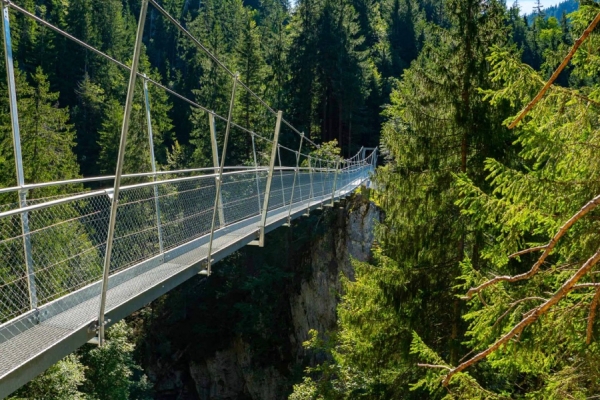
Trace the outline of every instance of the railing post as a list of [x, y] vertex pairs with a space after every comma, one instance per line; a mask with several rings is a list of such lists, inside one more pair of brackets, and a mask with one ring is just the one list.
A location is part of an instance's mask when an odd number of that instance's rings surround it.
[[[321, 189], [322, 189], [320, 198], [322, 199], [326, 194], [325, 185], [325, 180], [327, 175], [325, 173], [322, 164], [323, 166], [323, 164], [320, 158], [319, 161], [320, 176], [321, 184]], [[318, 209], [323, 209], [323, 205], [320, 201]]]
[[310, 189], [307, 204], [307, 210], [305, 215], [308, 216], [310, 215], [311, 206], [310, 205], [314, 194], [313, 183], [313, 172], [311, 162], [311, 157], [307, 156], [309, 170], [310, 184]]
[[[12, 47], [8, 4], [4, 2], [3, 7], [3, 15], [2, 22], [4, 34], [4, 44], [10, 111], [12, 134], [16, 172], [17, 185], [21, 188], [19, 191], [19, 206], [22, 208], [27, 206], [25, 183], [21, 146], [19, 122], [13, 60]], [[21, 229], [23, 237], [23, 247], [30, 309], [37, 309], [37, 295], [30, 234], [28, 214], [26, 211], [21, 214]]]
[[[217, 174], [219, 173], [219, 166], [218, 147], [216, 133], [216, 126], [214, 114], [208, 113], [211, 139], [212, 157], [213, 159], [214, 173]], [[222, 194], [219, 194], [217, 207], [218, 207], [219, 225], [221, 228], [225, 226], [224, 212], [222, 198]], [[215, 176], [215, 188], [218, 180]]]
[[[153, 174], [153, 181], [157, 181], [156, 168], [156, 163], [154, 150], [153, 133], [151, 114], [151, 106], [148, 88], [147, 79], [144, 79], [143, 83], [145, 104], [149, 143], [151, 166]], [[154, 194], [157, 226], [159, 243], [159, 250], [161, 254], [164, 252], [164, 247], [162, 227], [158, 185], [154, 185]], [[145, 74], [143, 78], [147, 78]]]
[[255, 141], [255, 137], [254, 133], [251, 133], [251, 138], [253, 151], [253, 155], [255, 170], [255, 178], [257, 194], [258, 213], [260, 214], [262, 209], [261, 199], [260, 184], [260, 176], [258, 170], [259, 166], [257, 161], [257, 157]]
[[265, 238], [265, 229], [268, 211], [274, 168], [278, 147], [278, 141], [280, 132], [282, 117], [282, 111], [278, 111], [274, 136], [272, 144], [270, 163], [269, 168], [266, 187], [264, 200], [262, 205], [263, 207], [259, 229], [259, 246], [264, 248]]
[[[291, 195], [290, 198], [290, 205], [288, 215], [288, 223], [287, 221], [288, 226], [291, 226], [291, 215], [293, 204], [293, 202], [295, 187], [299, 171], [299, 164], [302, 147], [304, 137], [304, 133], [302, 133], [301, 136], [300, 142], [299, 149], [296, 155], [296, 165], [295, 169], [293, 182]], [[301, 195], [300, 200], [302, 200], [302, 196]], [[300, 187], [301, 189], [301, 184]]]
[[374, 151], [373, 164], [373, 171], [375, 171], [377, 167], [378, 155], [378, 148], [376, 147]]
[[285, 194], [283, 178], [283, 168], [281, 160], [280, 149], [280, 147], [277, 148], [278, 154], [278, 158], [280, 170], [280, 179], [282, 195], [282, 207], [285, 207], [286, 203], [285, 198]]
[[232, 88], [232, 92], [224, 140], [221, 159], [220, 161], [219, 174], [216, 186], [215, 197], [212, 219], [207, 260], [207, 270], [200, 272], [209, 276], [211, 275], [212, 259], [212, 250], [214, 237], [216, 214], [217, 214], [218, 204], [221, 197], [222, 178], [223, 174], [229, 137], [235, 102], [236, 89], [239, 77], [240, 76], [236, 73], [233, 80]]
[[336, 161], [336, 166], [333, 184], [332, 193], [332, 197], [331, 206], [333, 207], [335, 204], [335, 195], [337, 182], [338, 176], [339, 167], [340, 161]]
[[106, 299], [107, 293], [113, 243], [119, 199], [120, 186], [122, 173], [131, 112], [134, 98], [136, 80], [139, 63], [139, 59], [142, 49], [142, 39], [147, 11], [148, 4], [148, 0], [142, 0], [137, 31], [132, 64], [130, 74], [121, 133], [116, 169], [113, 194], [111, 201], [111, 205], [104, 263], [102, 287], [99, 316], [98, 321], [98, 343], [100, 346], [104, 344], [104, 334]]

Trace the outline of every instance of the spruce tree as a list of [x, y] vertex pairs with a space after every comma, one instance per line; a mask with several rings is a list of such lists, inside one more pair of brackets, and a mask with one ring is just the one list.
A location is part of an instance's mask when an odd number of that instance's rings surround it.
[[[464, 175], [459, 176], [457, 183], [463, 214], [489, 238], [481, 249], [481, 259], [477, 266], [467, 259], [463, 264], [462, 289], [470, 309], [465, 318], [469, 325], [467, 345], [472, 352], [458, 364], [449, 364], [439, 359], [432, 363], [449, 366], [448, 370], [432, 371], [423, 386], [437, 387], [442, 378], [452, 391], [466, 379], [476, 377], [489, 393], [519, 398], [586, 398], [598, 392], [597, 298], [595, 255], [600, 245], [596, 231], [597, 219], [596, 200], [600, 189], [597, 182], [597, 157], [593, 156], [598, 138], [596, 124], [598, 108], [589, 106], [594, 103], [596, 84], [570, 89], [553, 86], [516, 127], [516, 146], [519, 151], [511, 163], [491, 157], [485, 164], [491, 189]], [[493, 105], [500, 108], [506, 101], [523, 108], [545, 84], [544, 76], [522, 64], [512, 48], [495, 48], [489, 59], [493, 68], [491, 77], [502, 85], [486, 93]], [[597, 68], [589, 68], [597, 56], [588, 52], [599, 39], [596, 32], [590, 36], [590, 47], [582, 46], [574, 56], [572, 75], [580, 78], [597, 76]], [[584, 7], [573, 15], [574, 25], [583, 30], [598, 12], [593, 7]], [[413, 349], [424, 359], [430, 350], [421, 343]], [[473, 353], [486, 356], [473, 362]], [[506, 344], [497, 349], [496, 343]]]
[[[332, 392], [340, 398], [354, 398], [360, 395], [370, 398], [423, 398], [428, 391], [409, 392], [409, 384], [429, 372], [416, 367], [417, 358], [411, 355], [411, 342], [422, 340], [440, 353], [443, 358], [456, 362], [465, 354], [461, 344], [466, 327], [462, 320], [463, 304], [456, 296], [455, 279], [461, 275], [461, 262], [466, 258], [478, 264], [483, 235], [470, 227], [455, 203], [458, 199], [454, 175], [463, 172], [478, 182], [484, 182], [483, 163], [488, 156], [504, 157], [511, 137], [501, 125], [507, 110], [490, 107], [479, 89], [492, 87], [487, 60], [491, 45], [506, 41], [503, 5], [497, 1], [451, 0], [445, 3], [445, 19], [449, 24], [448, 28], [432, 25], [428, 27], [423, 50], [404, 75], [391, 97], [391, 104], [384, 113], [388, 119], [382, 131], [382, 147], [388, 165], [379, 169], [376, 176], [378, 191], [375, 198], [385, 212], [385, 221], [378, 227], [373, 266], [365, 263], [356, 265], [356, 282], [347, 281], [341, 305], [338, 309], [340, 329], [332, 351], [334, 362], [321, 365], [319, 370], [323, 379], [307, 384], [322, 394]], [[434, 397], [443, 396], [443, 391], [437, 391]]]
[[[79, 177], [79, 169], [73, 149], [75, 145], [75, 133], [72, 126], [69, 122], [69, 110], [65, 108], [60, 108], [57, 102], [60, 94], [50, 91], [49, 82], [40, 67], [31, 77], [33, 85], [29, 85], [22, 72], [16, 71], [17, 89], [18, 94], [17, 103], [21, 133], [21, 142], [25, 181], [29, 183], [36, 183], [70, 179]], [[1, 125], [1, 157], [4, 173], [0, 177], [3, 182], [3, 186], [13, 186], [17, 183], [14, 171], [14, 154], [11, 131], [11, 124], [8, 111], [8, 99], [4, 96], [1, 101], [5, 110]], [[48, 188], [35, 193], [39, 196], [47, 195], [59, 189]]]
[[363, 110], [365, 99], [368, 95], [366, 81], [369, 74], [365, 51], [360, 49], [365, 41], [360, 31], [359, 16], [351, 1], [345, 0], [340, 2], [328, 1], [305, 0], [300, 3], [294, 22], [296, 32], [292, 39], [290, 58], [291, 69], [294, 73], [289, 83], [292, 100], [292, 120], [313, 137], [326, 141], [337, 139], [346, 154], [352, 152], [355, 136], [360, 136], [365, 128]]

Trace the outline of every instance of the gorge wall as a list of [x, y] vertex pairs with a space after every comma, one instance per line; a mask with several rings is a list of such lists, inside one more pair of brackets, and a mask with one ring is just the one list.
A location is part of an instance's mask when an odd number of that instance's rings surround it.
[[310, 217], [300, 219], [290, 228], [281, 228], [269, 234], [264, 249], [247, 247], [217, 265], [216, 271], [210, 279], [197, 277], [132, 317], [139, 339], [137, 345], [145, 372], [154, 383], [157, 399], [199, 399], [203, 400], [248, 399], [270, 400], [287, 398], [293, 384], [298, 381], [304, 368], [320, 356], [309, 352], [302, 346], [312, 328], [323, 334], [336, 328], [336, 309], [341, 288], [340, 274], [353, 278], [352, 258], [363, 261], [369, 260], [374, 237], [374, 226], [381, 216], [376, 206], [363, 196], [356, 195], [330, 209], [312, 212]]

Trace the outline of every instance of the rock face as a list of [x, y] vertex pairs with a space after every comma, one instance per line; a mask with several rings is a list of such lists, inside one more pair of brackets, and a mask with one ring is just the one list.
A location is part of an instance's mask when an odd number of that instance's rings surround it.
[[201, 400], [218, 399], [276, 399], [282, 390], [281, 383], [286, 380], [275, 368], [267, 368], [257, 371], [252, 367], [251, 352], [249, 345], [237, 338], [228, 349], [216, 352], [214, 357], [204, 360], [200, 363], [190, 362], [189, 369], [190, 374], [195, 384], [198, 396]]
[[294, 336], [290, 338], [296, 349], [296, 357], [298, 361], [306, 355], [302, 343], [309, 339], [308, 331], [314, 329], [323, 334], [335, 328], [337, 319], [336, 310], [341, 289], [340, 273], [353, 280], [354, 272], [351, 260], [367, 261], [371, 254], [371, 248], [373, 244], [375, 223], [379, 221], [380, 213], [375, 205], [366, 201], [359, 197], [355, 197], [346, 204], [343, 210], [335, 210], [338, 214], [336, 223], [332, 224], [323, 237], [316, 239], [311, 254], [311, 275], [309, 279], [302, 281], [300, 293], [292, 295], [290, 299]]
[[[308, 330], [315, 329], [324, 334], [336, 328], [336, 310], [341, 289], [340, 274], [353, 279], [352, 259], [366, 261], [370, 258], [375, 224], [381, 217], [380, 210], [373, 204], [358, 195], [321, 214], [314, 213], [309, 221], [299, 222], [295, 232], [309, 232], [311, 239], [307, 249], [300, 254], [290, 254], [289, 258], [302, 264], [303, 273], [297, 279], [297, 284], [287, 297], [289, 302], [289, 309], [281, 324], [288, 324], [289, 344], [286, 349], [277, 349], [280, 355], [273, 365], [257, 364], [250, 344], [237, 337], [225, 348], [215, 352], [213, 356], [201, 360], [187, 361], [187, 370], [169, 371], [172, 376], [178, 376], [177, 381], [168, 386], [181, 388], [177, 397], [161, 395], [159, 389], [158, 398], [217, 400], [249, 399], [264, 400], [286, 399], [291, 391], [291, 387], [308, 362], [313, 364], [302, 344], [309, 338]], [[166, 383], [156, 382], [157, 388]], [[277, 230], [269, 235], [278, 235]]]

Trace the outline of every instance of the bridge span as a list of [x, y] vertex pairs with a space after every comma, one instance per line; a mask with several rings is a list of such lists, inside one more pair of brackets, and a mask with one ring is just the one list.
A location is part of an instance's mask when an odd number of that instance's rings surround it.
[[[6, 397], [86, 342], [104, 345], [104, 329], [127, 316], [196, 275], [210, 276], [214, 264], [246, 245], [264, 246], [265, 234], [319, 208], [330, 207], [368, 181], [377, 164], [377, 149], [362, 148], [355, 156], [347, 159], [325, 151], [283, 118], [283, 113], [272, 109], [174, 19], [154, 0], [140, 0], [141, 7], [131, 67], [117, 60], [9, 1], [2, 1], [2, 21], [15, 166], [16, 187], [0, 188], [0, 197], [11, 201], [0, 205], [0, 398]], [[129, 81], [115, 171], [114, 175], [49, 182], [25, 183], [13, 60], [9, 11], [21, 14], [84, 47], [99, 57], [128, 71]], [[204, 52], [231, 77], [231, 96], [228, 115], [223, 117], [138, 71], [146, 11], [150, 3], [188, 39]], [[174, 171], [160, 170], [155, 161], [149, 83], [207, 114], [212, 166]], [[131, 113], [136, 90], [142, 91], [145, 110], [151, 171], [124, 175], [123, 168]], [[266, 114], [275, 123], [271, 134], [257, 133], [258, 128], [238, 125], [233, 118], [237, 89], [245, 91], [266, 110]], [[250, 165], [227, 165], [228, 143], [233, 129], [248, 135], [252, 145]], [[282, 145], [279, 138], [293, 135], [295, 150]], [[217, 122], [222, 123], [223, 137], [217, 134]], [[143, 81], [136, 89], [136, 79]]]

